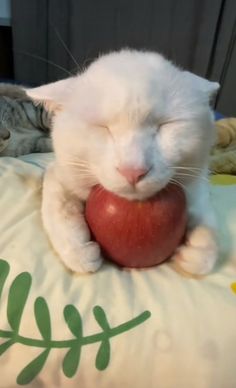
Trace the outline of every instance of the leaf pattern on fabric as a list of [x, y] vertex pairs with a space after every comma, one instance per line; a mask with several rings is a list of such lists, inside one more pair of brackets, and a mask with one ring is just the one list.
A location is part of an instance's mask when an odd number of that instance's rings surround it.
[[[73, 337], [65, 340], [56, 340], [52, 339], [51, 319], [49, 307], [46, 301], [43, 297], [37, 297], [34, 303], [34, 313], [35, 319], [41, 338], [38, 339], [22, 336], [19, 331], [25, 305], [27, 301], [31, 286], [32, 278], [28, 272], [22, 272], [13, 281], [9, 289], [7, 305], [7, 317], [11, 330], [0, 330], [0, 338], [6, 339], [0, 346], [0, 356], [6, 352], [11, 346], [17, 343], [25, 346], [38, 348], [41, 350], [40, 354], [27, 365], [19, 374], [17, 378], [17, 384], [22, 385], [31, 383], [36, 376], [41, 372], [44, 367], [50, 352], [53, 349], [68, 349], [64, 357], [62, 367], [64, 375], [69, 378], [73, 377], [77, 372], [79, 365], [83, 346], [96, 343], [100, 343], [96, 357], [95, 365], [98, 370], [104, 370], [109, 365], [111, 354], [111, 338], [126, 332], [145, 322], [151, 315], [150, 311], [145, 311], [136, 317], [117, 326], [111, 328], [104, 310], [100, 305], [93, 308], [93, 315], [98, 324], [100, 331], [94, 334], [84, 336], [83, 331], [83, 323], [82, 318], [77, 308], [73, 305], [66, 305], [64, 309], [64, 319]], [[2, 291], [10, 269], [9, 265], [5, 260], [0, 260], [0, 296]]]
[[44, 298], [40, 297], [38, 297], [35, 302], [34, 307], [34, 312], [37, 325], [40, 332], [42, 336], [42, 338], [48, 341], [51, 339], [51, 323], [49, 311], [48, 306]]
[[17, 379], [17, 383], [20, 385], [24, 385], [29, 383], [39, 374], [43, 367], [46, 361], [50, 351], [50, 349], [46, 349], [36, 358], [26, 366], [18, 376]]
[[18, 332], [23, 312], [29, 293], [31, 285], [32, 279], [30, 273], [24, 272], [17, 276], [11, 285], [9, 291], [7, 310], [8, 321], [12, 329], [16, 332]]

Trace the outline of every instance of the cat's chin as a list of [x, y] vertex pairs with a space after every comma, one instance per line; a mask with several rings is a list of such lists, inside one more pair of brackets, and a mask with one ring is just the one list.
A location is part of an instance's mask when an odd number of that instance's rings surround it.
[[154, 196], [160, 191], [166, 187], [169, 182], [163, 182], [162, 184], [160, 183], [150, 188], [150, 187], [146, 189], [142, 187], [143, 188], [129, 186], [129, 187], [118, 190], [108, 190], [119, 196], [132, 201], [138, 200], [139, 201], [144, 201], [149, 199]]
[[121, 193], [123, 192], [115, 193], [115, 194], [128, 200], [135, 201], [143, 201], [147, 200], [151, 198], [159, 192], [161, 190], [157, 190], [150, 193], [135, 192], [131, 193]]
[[154, 196], [157, 192], [155, 192], [151, 194], [137, 193], [130, 194], [116, 193], [115, 194], [126, 199], [130, 201], [144, 201], [149, 199]]

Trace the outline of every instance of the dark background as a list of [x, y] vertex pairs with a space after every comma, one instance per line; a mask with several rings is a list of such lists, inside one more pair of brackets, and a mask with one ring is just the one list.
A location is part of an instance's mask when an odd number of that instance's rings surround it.
[[124, 47], [155, 50], [162, 53], [180, 66], [207, 78], [219, 81], [222, 87], [216, 100], [216, 109], [226, 115], [236, 116], [236, 0], [19, 0], [12, 0], [12, 27], [0, 27], [0, 49], [1, 54], [0, 77], [15, 78], [16, 81], [27, 84], [38, 85], [66, 77], [68, 73], [61, 68], [75, 73], [77, 66], [68, 51], [72, 54], [79, 66], [83, 68], [101, 53]]

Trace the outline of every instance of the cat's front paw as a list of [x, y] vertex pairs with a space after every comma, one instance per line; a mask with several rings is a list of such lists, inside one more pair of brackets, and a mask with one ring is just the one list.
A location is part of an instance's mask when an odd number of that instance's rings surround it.
[[181, 245], [173, 256], [172, 258], [177, 264], [181, 268], [186, 272], [195, 275], [205, 275], [211, 272], [218, 258], [219, 254], [219, 248], [216, 239], [215, 233], [211, 229], [204, 226], [199, 226], [189, 232], [185, 244]]
[[77, 245], [76, 249], [71, 249], [71, 247], [63, 252], [63, 256], [62, 258], [65, 264], [68, 268], [74, 272], [81, 273], [95, 272], [101, 267], [103, 260], [101, 254], [99, 245], [96, 242], [91, 241], [82, 244], [78, 247]]

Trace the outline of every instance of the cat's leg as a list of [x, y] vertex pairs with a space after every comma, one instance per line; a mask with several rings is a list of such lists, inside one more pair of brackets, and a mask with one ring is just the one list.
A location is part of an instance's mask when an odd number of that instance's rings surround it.
[[47, 169], [44, 180], [43, 192], [42, 215], [44, 226], [54, 248], [66, 266], [73, 271], [82, 273], [87, 272], [94, 272], [98, 270], [102, 263], [102, 259], [99, 245], [95, 242], [91, 241], [90, 233], [83, 214], [83, 204], [76, 195], [74, 196], [65, 191], [62, 185], [57, 178], [55, 168], [53, 165]]
[[8, 146], [10, 139], [10, 135], [11, 137], [10, 131], [4, 127], [0, 127], [0, 152], [1, 152]]
[[213, 208], [210, 201], [209, 186], [208, 182], [198, 180], [188, 188], [186, 193], [188, 206], [188, 229], [185, 244], [179, 247], [173, 257], [177, 264], [186, 272], [197, 275], [204, 275], [211, 272], [219, 256], [219, 245], [217, 241], [217, 224]]
[[52, 145], [52, 141], [50, 137], [46, 136], [42, 136], [38, 138], [35, 145], [35, 151], [33, 152], [52, 152], [53, 148]]

